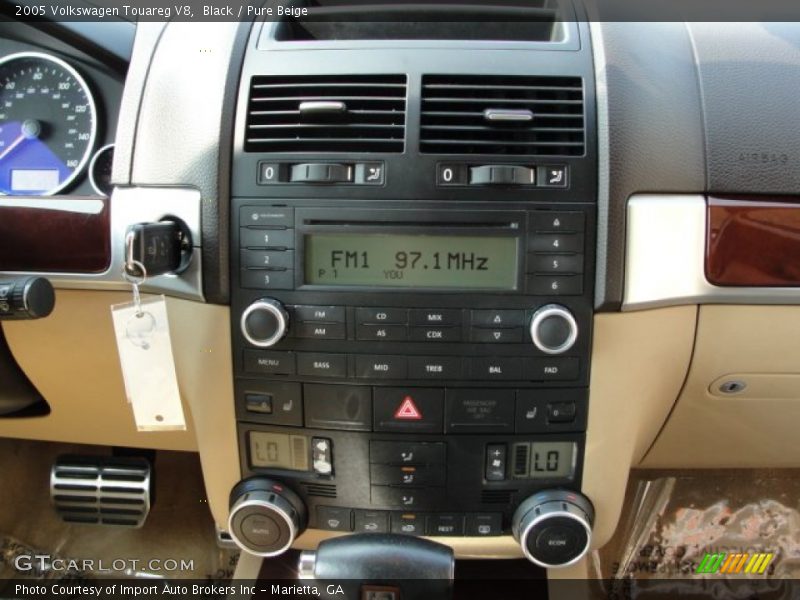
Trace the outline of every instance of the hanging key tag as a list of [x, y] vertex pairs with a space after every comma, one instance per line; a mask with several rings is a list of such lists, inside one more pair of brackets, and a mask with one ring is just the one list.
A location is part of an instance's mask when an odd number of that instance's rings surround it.
[[157, 431], [186, 430], [186, 424], [178, 387], [169, 329], [166, 301], [164, 296], [142, 299], [138, 287], [143, 284], [147, 275], [143, 265], [129, 256], [123, 271], [123, 276], [133, 287], [133, 302], [112, 305], [111, 310], [120, 362], [127, 398], [132, 407], [138, 431]]

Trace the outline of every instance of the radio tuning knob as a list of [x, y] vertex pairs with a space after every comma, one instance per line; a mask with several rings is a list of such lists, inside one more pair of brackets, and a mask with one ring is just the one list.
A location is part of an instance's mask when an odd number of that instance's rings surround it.
[[289, 326], [289, 316], [281, 303], [275, 299], [263, 298], [254, 302], [243, 312], [240, 323], [241, 330], [244, 337], [249, 343], [255, 346], [265, 348], [274, 346], [287, 334]]
[[530, 332], [531, 340], [538, 349], [547, 354], [560, 354], [569, 350], [576, 343], [578, 336], [578, 325], [572, 313], [566, 308], [557, 304], [548, 304], [540, 308], [533, 314], [530, 324]]
[[515, 511], [512, 521], [512, 534], [519, 543], [526, 557], [532, 562], [544, 568], [556, 568], [569, 566], [579, 561], [589, 551], [594, 515], [594, 511], [590, 501], [580, 493], [564, 490], [549, 490], [535, 494], [524, 501]]
[[291, 490], [279, 482], [265, 478], [259, 477], [241, 481], [231, 490], [230, 501], [231, 506], [228, 522], [228, 532], [239, 548], [256, 556], [269, 557], [280, 555], [290, 547], [298, 535], [304, 531], [307, 523], [307, 510], [301, 498]]

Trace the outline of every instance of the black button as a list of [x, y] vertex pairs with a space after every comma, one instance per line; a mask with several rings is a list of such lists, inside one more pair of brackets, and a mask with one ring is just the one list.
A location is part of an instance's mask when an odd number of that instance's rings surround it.
[[576, 405], [571, 402], [559, 402], [555, 403], [551, 403], [547, 405], [548, 421], [550, 423], [571, 423], [575, 420], [576, 414]]
[[332, 443], [329, 438], [313, 437], [311, 441], [312, 457], [312, 468], [314, 472], [319, 475], [329, 476], [333, 474], [333, 462]]
[[286, 180], [285, 173], [286, 171], [285, 166], [278, 163], [272, 163], [260, 162], [258, 165], [258, 184], [272, 184], [279, 183]]
[[241, 250], [241, 265], [244, 268], [267, 269], [292, 269], [294, 265], [294, 251], [278, 250]]
[[245, 394], [245, 406], [247, 411], [262, 414], [272, 414], [272, 396], [267, 394]]
[[530, 234], [528, 238], [528, 250], [535, 252], [560, 253], [583, 253], [584, 249], [584, 238], [583, 234], [577, 233], [565, 233], [563, 234]]
[[370, 379], [405, 379], [407, 375], [407, 361], [405, 356], [362, 356], [360, 355], [356, 357], [356, 377]]
[[295, 364], [295, 358], [294, 353], [268, 352], [246, 349], [244, 351], [244, 370], [249, 373], [260, 374], [267, 374], [290, 375], [296, 373]]
[[411, 309], [411, 325], [426, 325], [443, 327], [446, 326], [456, 326], [461, 324], [461, 310], [457, 309]]
[[368, 163], [360, 163], [355, 166], [355, 183], [366, 185], [383, 185], [385, 180], [385, 168], [383, 162], [370, 162]]
[[293, 325], [291, 331], [293, 336], [297, 338], [314, 339], [339, 340], [345, 339], [345, 325], [342, 323], [325, 323], [301, 322]]
[[471, 358], [470, 379], [483, 380], [518, 380], [522, 379], [522, 364], [521, 359], [513, 357], [479, 357], [481, 358]]
[[566, 187], [568, 184], [568, 168], [564, 165], [549, 165], [538, 167], [538, 181], [540, 186], [547, 187]]
[[345, 378], [347, 375], [347, 356], [339, 354], [311, 353], [297, 353], [297, 374], [305, 376], [327, 377], [334, 378]]
[[[579, 432], [585, 430], [587, 417], [587, 390], [582, 388], [576, 389], [555, 389], [521, 390], [517, 391], [516, 414], [516, 433], [536, 433]], [[569, 404], [574, 408], [573, 417], [568, 421], [554, 421], [550, 419], [550, 406]]]
[[371, 486], [371, 503], [376, 506], [387, 507], [401, 508], [409, 510], [414, 510], [423, 507], [430, 507], [436, 505], [443, 495], [441, 488], [417, 488], [378, 486]]
[[387, 533], [389, 530], [389, 513], [380, 511], [355, 510], [355, 527], [353, 531], [363, 533]]
[[442, 443], [428, 443], [381, 441], [370, 441], [370, 462], [374, 464], [396, 464], [400, 465], [413, 464], [444, 464], [446, 459], [446, 445]]
[[471, 313], [471, 322], [473, 327], [492, 328], [499, 328], [520, 327], [524, 325], [525, 316], [523, 310], [473, 310]]
[[523, 370], [527, 380], [534, 381], [566, 381], [577, 380], [579, 375], [579, 359], [568, 357], [566, 358], [559, 357], [555, 358], [535, 358], [523, 359]]
[[528, 258], [528, 273], [551, 274], [555, 274], [568, 273], [579, 274], [583, 273], [583, 268], [584, 254], [563, 255], [555, 254], [543, 254], [529, 253]]
[[537, 295], [553, 296], [562, 295], [578, 295], [582, 293], [583, 289], [583, 275], [561, 276], [535, 275], [527, 277], [527, 292]]
[[409, 357], [408, 376], [411, 379], [431, 379], [444, 380], [446, 379], [455, 380], [463, 378], [462, 359], [458, 357]]
[[294, 209], [282, 207], [260, 206], [245, 206], [240, 208], [240, 226], [245, 227], [271, 228], [280, 229], [290, 228], [294, 227]]
[[266, 310], [252, 310], [247, 316], [244, 323], [246, 331], [255, 339], [262, 340], [270, 339], [278, 333], [281, 326], [281, 322], [274, 312]]
[[290, 229], [282, 230], [270, 230], [260, 229], [240, 228], [240, 247], [245, 248], [288, 248], [290, 249], [294, 247], [294, 230]]
[[488, 481], [503, 481], [506, 479], [507, 457], [507, 448], [506, 444], [490, 444], [486, 446], [485, 469], [485, 479]]
[[292, 307], [293, 314], [295, 319], [302, 322], [345, 323], [345, 308], [340, 306], [320, 306], [298, 305]]
[[241, 271], [241, 283], [242, 287], [252, 289], [294, 289], [294, 270], [263, 270], [249, 269]]
[[[245, 406], [245, 414], [239, 415], [245, 420], [269, 423], [277, 425], [302, 426], [303, 420], [302, 393], [300, 383], [261, 381], [244, 383], [245, 388], [242, 393]], [[246, 412], [246, 397], [254, 394], [263, 394], [272, 397], [272, 413], [252, 413]]]
[[502, 534], [502, 514], [498, 513], [473, 513], [467, 515], [466, 522], [466, 535], [482, 537], [491, 536], [497, 536]]
[[372, 431], [372, 389], [368, 386], [328, 385], [309, 384], [304, 384], [305, 418], [306, 427], [324, 429], [362, 431]]
[[515, 391], [511, 390], [467, 389], [447, 389], [446, 394], [447, 411], [446, 426], [446, 433], [501, 433], [513, 431], [514, 421]]
[[538, 211], [530, 214], [530, 230], [541, 232], [584, 232], [584, 214], [581, 212], [562, 212]]
[[569, 339], [573, 333], [572, 324], [562, 316], [558, 315], [552, 315], [540, 321], [538, 328], [538, 336], [540, 341], [545, 347], [552, 348], [558, 348], [564, 345]]
[[457, 327], [412, 327], [410, 330], [410, 337], [411, 341], [440, 342], [456, 342], [461, 340], [461, 329]]
[[445, 486], [445, 464], [429, 465], [394, 465], [372, 464], [370, 468], [370, 482], [374, 485], [391, 485], [407, 487], [428, 486]]
[[412, 388], [375, 388], [373, 409], [374, 431], [411, 433], [443, 433], [444, 393], [442, 389]]
[[411, 535], [424, 535], [424, 531], [425, 521], [424, 516], [413, 513], [398, 513], [391, 516], [391, 533]]
[[460, 536], [464, 535], [465, 523], [465, 519], [464, 515], [439, 513], [427, 516], [427, 528], [426, 526], [427, 535], [434, 536]]
[[273, 546], [281, 538], [281, 526], [269, 515], [251, 514], [242, 519], [240, 526], [242, 535], [248, 542], [254, 546], [267, 547]]
[[467, 165], [461, 164], [438, 164], [437, 167], [436, 181], [438, 186], [461, 185], [466, 185], [468, 180], [468, 170]]
[[408, 323], [408, 309], [394, 308], [358, 308], [356, 311], [356, 319], [358, 324], [400, 324], [404, 325]]
[[477, 343], [521, 343], [523, 340], [523, 329], [520, 327], [517, 328], [501, 329], [494, 329], [472, 328], [471, 333], [471, 341]]
[[373, 341], [406, 341], [408, 338], [408, 328], [404, 325], [380, 325], [358, 324], [356, 330], [356, 337], [358, 340]]
[[347, 508], [324, 506], [317, 506], [317, 518], [320, 529], [335, 531], [341, 531], [348, 532], [352, 531], [352, 509]]
[[588, 535], [584, 527], [572, 519], [565, 517], [553, 517], [530, 531], [527, 541], [529, 551], [535, 556], [544, 562], [550, 564], [561, 564], [569, 562], [582, 552], [588, 542]]

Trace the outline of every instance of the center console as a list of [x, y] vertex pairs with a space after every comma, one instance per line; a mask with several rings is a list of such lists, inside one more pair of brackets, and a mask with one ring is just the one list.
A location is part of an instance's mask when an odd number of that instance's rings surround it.
[[580, 495], [588, 408], [596, 211], [596, 172], [592, 66], [586, 32], [576, 24], [577, 47], [518, 42], [510, 47], [470, 47], [470, 42], [398, 42], [402, 49], [363, 40], [337, 43], [280, 42], [273, 23], [255, 26], [241, 74], [232, 170], [231, 324], [242, 482], [231, 494], [231, 535], [249, 550], [267, 557], [285, 550], [302, 529], [447, 537], [516, 536], [530, 560], [547, 567], [568, 564], [584, 553], [591, 532], [592, 504]]

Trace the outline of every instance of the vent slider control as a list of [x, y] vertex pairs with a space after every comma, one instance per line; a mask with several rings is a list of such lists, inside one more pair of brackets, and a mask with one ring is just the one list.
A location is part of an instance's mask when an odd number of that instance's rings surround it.
[[484, 165], [469, 168], [470, 176], [469, 181], [470, 185], [531, 185], [535, 184], [535, 169], [522, 166], [506, 165]]
[[300, 164], [292, 165], [290, 175], [290, 182], [295, 183], [345, 183], [353, 181], [353, 169], [352, 165], [339, 164], [333, 163], [302, 163]]

